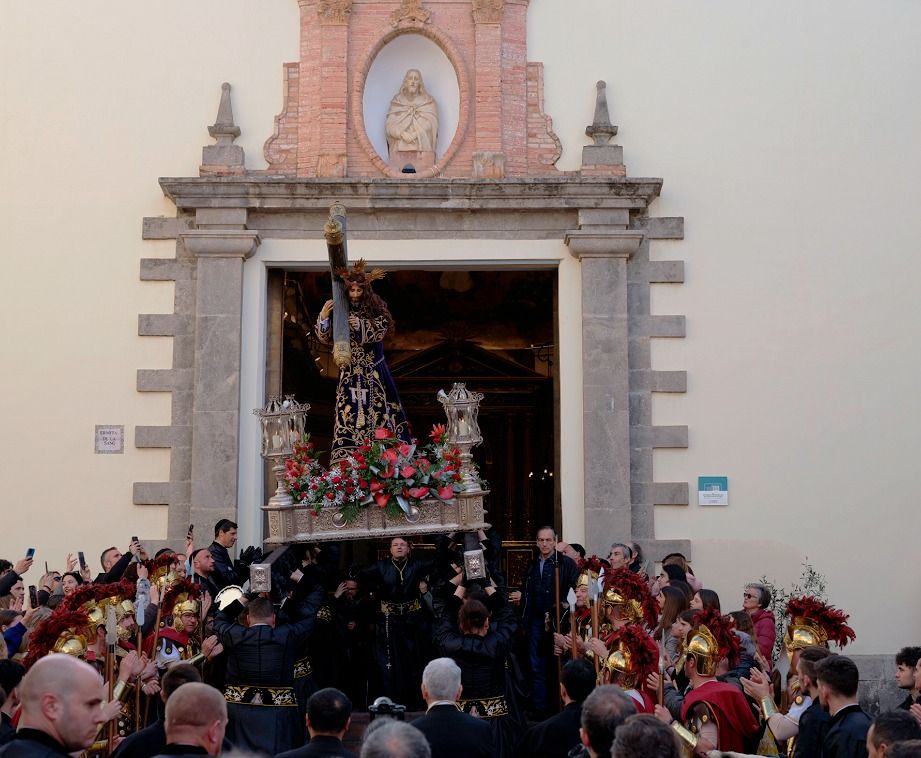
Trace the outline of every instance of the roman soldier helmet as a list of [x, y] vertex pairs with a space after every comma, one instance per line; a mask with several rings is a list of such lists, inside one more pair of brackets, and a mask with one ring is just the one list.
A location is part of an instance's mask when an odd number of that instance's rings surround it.
[[599, 576], [604, 565], [599, 557], [594, 555], [590, 558], [581, 560], [578, 565], [580, 572], [576, 582], [576, 588], [581, 586], [590, 587], [592, 582], [597, 583]]
[[174, 553], [165, 553], [150, 561], [145, 562], [149, 573], [149, 578], [152, 584], [156, 585], [162, 598], [166, 592], [180, 577], [176, 570], [176, 564], [182, 559]]
[[200, 586], [187, 579], [177, 581], [164, 596], [161, 603], [162, 615], [167, 616], [172, 616], [172, 626], [178, 631], [183, 629], [181, 617], [185, 612], [199, 615], [201, 606], [199, 600], [201, 593]]
[[[87, 623], [82, 635], [88, 640], [95, 640], [98, 628], [105, 625], [110, 605], [114, 608], [118, 623], [126, 616], [136, 614], [132, 599], [135, 591], [134, 585], [126, 581], [103, 584], [90, 584], [79, 587], [62, 603], [61, 608], [71, 611], [79, 609], [86, 613]], [[118, 635], [120, 640], [127, 640], [130, 636], [130, 632], [119, 624]]]
[[707, 609], [696, 615], [691, 631], [687, 633], [679, 659], [676, 665], [677, 670], [682, 670], [687, 659], [694, 658], [697, 672], [703, 676], [715, 676], [718, 663], [724, 658], [728, 658], [732, 663], [738, 659], [740, 648], [740, 642], [733, 630], [732, 622], [715, 609]]
[[605, 572], [602, 600], [603, 605], [619, 608], [624, 618], [628, 624], [644, 624], [650, 628], [656, 626], [658, 615], [658, 609], [646, 583], [640, 576], [626, 568]]
[[610, 652], [604, 662], [604, 673], [609, 681], [620, 686], [624, 689], [632, 689], [643, 683], [648, 675], [657, 669], [659, 655], [659, 649], [655, 642], [641, 627], [631, 624], [615, 632], [609, 642]]
[[38, 623], [31, 633], [28, 652], [23, 662], [27, 669], [39, 659], [50, 653], [65, 653], [81, 659], [85, 656], [88, 646], [85, 630], [89, 624], [89, 618], [83, 609], [69, 610], [61, 605], [52, 614]]
[[790, 599], [785, 610], [789, 620], [783, 643], [790, 654], [805, 647], [814, 645], [828, 647], [828, 642], [833, 640], [840, 648], [857, 638], [854, 630], [846, 623], [850, 615], [814, 597], [804, 596]]

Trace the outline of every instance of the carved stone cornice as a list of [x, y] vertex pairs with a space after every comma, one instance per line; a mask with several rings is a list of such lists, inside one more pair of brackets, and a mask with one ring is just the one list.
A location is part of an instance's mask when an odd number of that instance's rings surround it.
[[319, 0], [317, 11], [319, 21], [321, 25], [341, 25], [348, 24], [349, 16], [351, 12], [352, 0]]
[[390, 18], [390, 24], [395, 27], [406, 26], [422, 26], [430, 22], [431, 13], [422, 6], [422, 0], [402, 0], [400, 7], [391, 13]]
[[191, 230], [178, 233], [178, 237], [188, 252], [197, 257], [206, 257], [249, 258], [255, 251], [261, 241], [260, 235], [254, 230]]
[[504, 9], [504, 4], [505, 0], [473, 0], [473, 16], [475, 24], [495, 24], [501, 22]]
[[159, 182], [165, 195], [180, 209], [217, 208], [245, 208], [257, 211], [290, 212], [309, 210], [326, 210], [334, 199], [352, 211], [423, 210], [461, 213], [478, 210], [542, 211], [555, 209], [620, 208], [635, 210], [645, 209], [660, 194], [662, 179], [655, 178], [562, 176], [558, 177], [512, 178], [485, 181], [473, 179], [429, 179], [415, 182], [403, 179], [314, 179], [247, 176], [243, 177], [161, 178]]
[[589, 230], [576, 230], [567, 232], [564, 241], [573, 256], [580, 260], [587, 257], [615, 257], [630, 258], [638, 249], [644, 237], [644, 232], [636, 230], [602, 230], [593, 229]]

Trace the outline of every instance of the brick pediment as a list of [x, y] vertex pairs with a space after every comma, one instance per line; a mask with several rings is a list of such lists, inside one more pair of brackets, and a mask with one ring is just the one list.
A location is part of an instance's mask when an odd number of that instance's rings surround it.
[[[300, 61], [284, 64], [284, 104], [264, 149], [269, 174], [302, 177], [405, 177], [388, 164], [388, 156], [376, 147], [365, 122], [365, 88], [369, 72], [383, 49], [404, 35], [417, 35], [434, 43], [449, 62], [455, 76], [459, 102], [450, 142], [435, 154], [434, 165], [422, 169], [413, 177], [493, 178], [554, 175], [562, 147], [543, 108], [543, 64], [527, 61], [527, 0], [300, 0]], [[412, 68], [415, 61], [405, 60], [404, 69]]]

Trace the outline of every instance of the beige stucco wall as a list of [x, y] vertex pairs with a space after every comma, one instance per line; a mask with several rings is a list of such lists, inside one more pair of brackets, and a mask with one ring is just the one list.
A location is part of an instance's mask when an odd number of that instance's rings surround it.
[[[691, 537], [699, 573], [734, 605], [740, 577], [767, 573], [789, 581], [803, 555], [828, 576], [831, 598], [853, 613], [858, 653], [888, 652], [909, 641], [921, 621], [918, 574], [908, 567], [904, 534], [916, 530], [914, 460], [919, 444], [919, 324], [911, 285], [919, 276], [921, 125], [919, 84], [921, 5], [910, 2], [784, 2], [767, 4], [535, 0], [530, 11], [530, 59], [545, 62], [546, 108], [565, 147], [560, 168], [577, 168], [597, 78], [604, 80], [630, 175], [666, 178], [654, 214], [686, 217], [686, 240], [655, 244], [653, 255], [686, 260], [686, 284], [654, 288], [654, 312], [687, 314], [688, 339], [655, 341], [654, 368], [688, 370], [688, 394], [655, 398], [655, 423], [689, 425], [690, 449], [655, 454], [656, 480], [694, 482], [700, 473], [730, 476], [729, 508], [659, 507], [658, 537]], [[135, 369], [169, 367], [170, 339], [137, 338], [136, 314], [171, 311], [173, 285], [138, 281], [139, 258], [172, 255], [172, 243], [140, 241], [141, 217], [173, 213], [157, 187], [156, 177], [195, 175], [223, 81], [230, 81], [249, 167], [262, 168], [261, 147], [281, 106], [281, 63], [297, 58], [298, 5], [292, 0], [258, 3], [247, 0], [164, 0], [156, 5], [101, 1], [5, 4], [0, 31], [0, 247], [3, 253], [0, 295], [3, 353], [0, 501], [6, 515], [0, 555], [13, 558], [31, 544], [60, 569], [64, 552], [83, 548], [90, 555], [137, 532], [154, 538], [166, 530], [162, 509], [131, 506], [131, 482], [167, 479], [168, 455], [131, 447], [135, 425], [170, 423], [168, 396], [135, 393]], [[125, 424], [125, 456], [93, 455], [93, 425]], [[578, 269], [561, 252], [539, 252], [560, 258], [563, 298], [577, 298]], [[564, 533], [572, 539], [583, 536], [576, 503], [567, 500]], [[476, 246], [486, 260], [509, 254], [501, 242]], [[247, 265], [247, 294], [254, 291], [256, 262]], [[274, 241], [259, 256], [290, 255]], [[569, 341], [561, 347], [573, 363], [579, 352]], [[575, 479], [564, 485], [577, 501], [580, 486]], [[564, 408], [577, 408], [580, 399], [567, 393]], [[247, 345], [243, 358], [258, 357], [259, 346]], [[381, 246], [367, 255], [396, 258]]]

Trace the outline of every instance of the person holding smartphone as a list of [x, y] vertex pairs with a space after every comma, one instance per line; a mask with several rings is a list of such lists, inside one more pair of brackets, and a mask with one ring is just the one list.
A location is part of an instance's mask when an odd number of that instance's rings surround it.
[[0, 579], [0, 597], [4, 597], [12, 594], [13, 587], [22, 581], [23, 575], [28, 572], [32, 565], [34, 558], [35, 548], [29, 548], [26, 553], [25, 557], [15, 562], [12, 569], [5, 574]]
[[127, 553], [122, 554], [115, 545], [104, 550], [100, 556], [100, 562], [104, 570], [95, 578], [94, 583], [103, 584], [120, 581], [131, 562], [135, 557], [140, 555], [143, 550], [136, 537], [132, 537]]

